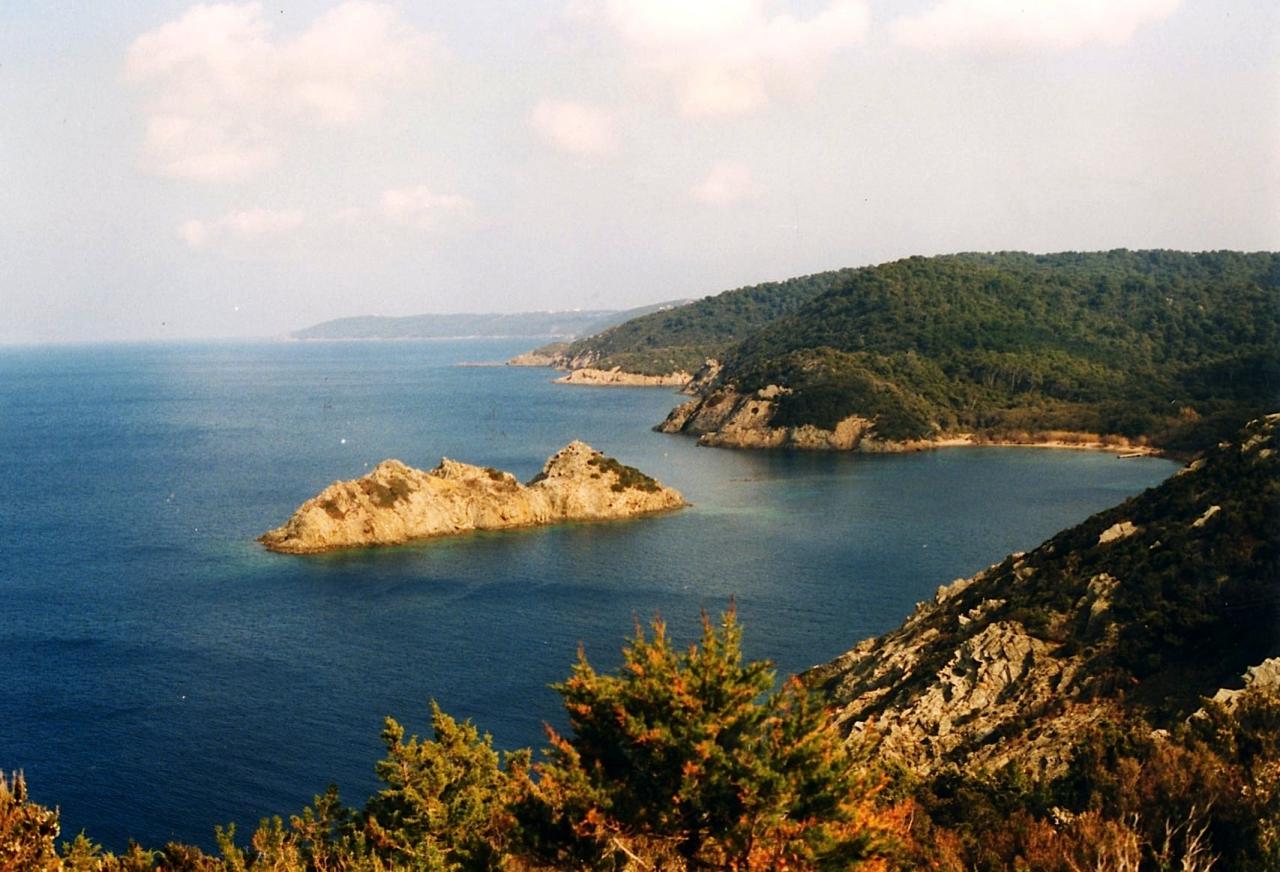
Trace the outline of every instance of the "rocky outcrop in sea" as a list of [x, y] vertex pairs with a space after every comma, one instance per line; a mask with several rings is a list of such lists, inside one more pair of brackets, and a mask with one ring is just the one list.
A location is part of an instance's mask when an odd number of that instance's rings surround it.
[[493, 468], [470, 465], [445, 458], [431, 471], [418, 470], [395, 460], [385, 460], [363, 478], [335, 482], [301, 505], [284, 524], [263, 534], [258, 540], [270, 550], [298, 554], [366, 546], [398, 544], [418, 539], [489, 530], [586, 520], [612, 520], [677, 509], [687, 505], [680, 493], [576, 440], [553, 454], [532, 481], [522, 485], [514, 475]]

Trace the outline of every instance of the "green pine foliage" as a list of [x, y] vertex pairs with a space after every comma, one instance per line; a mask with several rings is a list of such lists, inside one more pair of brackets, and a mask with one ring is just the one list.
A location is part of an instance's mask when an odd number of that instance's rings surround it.
[[658, 492], [662, 486], [655, 480], [634, 467], [623, 464], [615, 459], [597, 453], [588, 460], [588, 465], [601, 472], [609, 473], [615, 479], [611, 485], [611, 490], [619, 493], [629, 489], [633, 489], [649, 492]]
[[675, 868], [847, 868], [876, 853], [881, 841], [864, 804], [875, 791], [862, 760], [854, 757], [800, 684], [789, 683], [773, 694], [774, 676], [767, 662], [742, 662], [739, 628], [731, 611], [716, 628], [705, 616], [701, 642], [682, 652], [672, 647], [662, 621], [655, 621], [648, 636], [640, 627], [624, 652], [624, 664], [617, 675], [599, 675], [581, 654], [569, 680], [556, 686], [570, 716], [571, 736], [553, 735], [548, 760], [536, 767], [541, 777], [524, 812], [531, 828], [562, 834], [544, 847], [543, 859], [553, 865], [574, 861], [600, 868], [621, 868], [629, 860], [676, 863]]
[[510, 821], [505, 812], [510, 768], [523, 769], [527, 764], [527, 753], [513, 755], [505, 772], [487, 734], [482, 737], [470, 722], [459, 724], [432, 702], [433, 740], [405, 739], [404, 727], [389, 717], [382, 735], [388, 754], [375, 768], [385, 787], [365, 806], [364, 829], [377, 854], [394, 866], [418, 870], [480, 870], [498, 867]]
[[566, 359], [584, 361], [583, 365], [605, 368], [618, 367], [626, 371], [654, 375], [679, 371], [696, 372], [707, 358], [717, 357], [731, 345], [774, 320], [797, 310], [801, 304], [836, 286], [852, 270], [838, 270], [731, 290], [690, 303], [634, 318], [595, 335], [575, 341], [559, 353]]
[[[1071, 704], [1098, 704], [1102, 717], [1062, 740], [1065, 771], [973, 770], [962, 757], [928, 777], [891, 770], [844, 743], [817, 697], [794, 679], [778, 688], [769, 663], [745, 660], [733, 610], [715, 624], [704, 616], [699, 642], [679, 649], [660, 620], [634, 632], [617, 672], [598, 672], [581, 652], [567, 679], [557, 685], [570, 725], [563, 735], [553, 732], [537, 763], [529, 750], [499, 757], [487, 735], [431, 706], [431, 738], [411, 736], [391, 718], [383, 731], [386, 754], [375, 768], [383, 787], [361, 807], [346, 807], [333, 787], [296, 816], [264, 820], [245, 843], [232, 827], [216, 830], [217, 854], [181, 844], [111, 854], [82, 834], [62, 844], [57, 812], [31, 801], [22, 775], [0, 780], [0, 870], [52, 872], [439, 872], [446, 870], [815, 870], [820, 869], [1051, 870], [1110, 869], [1262, 872], [1280, 868], [1280, 697], [1262, 685], [1223, 703], [1202, 698], [1205, 691], [1231, 685], [1246, 667], [1280, 655], [1280, 418], [1279, 414], [1252, 422], [1169, 481], [996, 566], [948, 600], [947, 609], [916, 626], [921, 644], [904, 682], [926, 682], [952, 661], [961, 630], [955, 615], [980, 613], [963, 630], [971, 635], [993, 621], [1016, 621], [1064, 656], [1079, 656]], [[1099, 610], [1089, 584], [1106, 574], [1117, 581]], [[1127, 522], [1132, 532], [1104, 542], [1103, 533]], [[1015, 729], [1038, 729], [1031, 715]]]
[[1280, 394], [1280, 254], [1120, 251], [1042, 255], [1007, 253], [917, 257], [841, 273], [834, 287], [727, 349], [722, 381], [748, 392], [774, 383], [792, 389], [779, 402], [774, 425], [814, 424], [828, 428], [852, 413], [877, 419], [880, 435], [894, 439], [920, 438], [959, 429], [998, 434], [1021, 431], [1071, 430], [1146, 438], [1170, 448], [1203, 448], [1269, 407]]

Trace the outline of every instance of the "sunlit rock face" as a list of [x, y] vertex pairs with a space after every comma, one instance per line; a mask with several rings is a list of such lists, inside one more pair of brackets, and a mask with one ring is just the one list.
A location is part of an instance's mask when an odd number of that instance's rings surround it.
[[446, 459], [430, 471], [415, 469], [395, 460], [385, 460], [363, 478], [335, 482], [301, 505], [283, 525], [264, 534], [258, 540], [271, 550], [289, 553], [312, 553], [344, 548], [397, 544], [424, 538], [579, 520], [611, 520], [676, 509], [687, 505], [680, 493], [576, 440], [552, 455], [536, 478], [523, 485], [510, 473]]

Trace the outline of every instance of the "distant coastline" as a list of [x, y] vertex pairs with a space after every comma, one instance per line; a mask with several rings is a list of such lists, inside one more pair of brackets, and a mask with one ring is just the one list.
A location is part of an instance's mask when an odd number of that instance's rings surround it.
[[399, 316], [361, 315], [328, 320], [289, 333], [289, 338], [307, 340], [482, 339], [491, 339], [567, 340], [599, 333], [627, 320], [678, 304], [674, 301], [624, 310], [606, 309], [577, 309], [513, 312], [422, 314]]
[[278, 338], [288, 342], [317, 343], [397, 342], [416, 342], [425, 341], [440, 342], [459, 341], [547, 339], [551, 340], [567, 338], [569, 334], [481, 334], [434, 336], [341, 337], [301, 336], [291, 334]]

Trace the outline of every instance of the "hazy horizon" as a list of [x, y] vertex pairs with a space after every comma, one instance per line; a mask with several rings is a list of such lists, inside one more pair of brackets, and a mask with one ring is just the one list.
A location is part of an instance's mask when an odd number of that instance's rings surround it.
[[96, 4], [87, 9], [10, 9], [0, 13], [0, 177], [7, 193], [0, 208], [0, 344], [273, 337], [339, 317], [627, 308], [903, 256], [1002, 250], [1280, 250], [1280, 8], [1271, 3], [1180, 0], [911, 0], [710, 0], [696, 5], [665, 0], [445, 5], [349, 2]]

